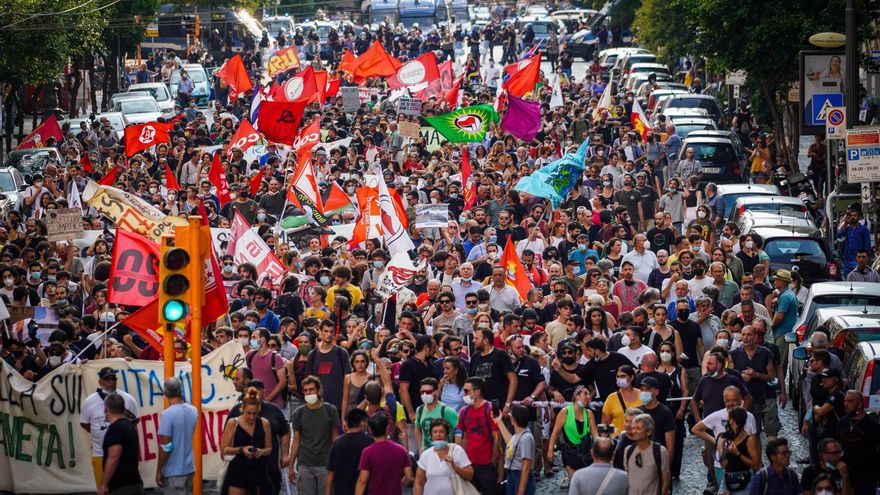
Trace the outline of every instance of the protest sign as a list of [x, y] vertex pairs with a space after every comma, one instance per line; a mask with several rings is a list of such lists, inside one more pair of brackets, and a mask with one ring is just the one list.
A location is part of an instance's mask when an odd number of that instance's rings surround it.
[[418, 204], [414, 206], [416, 218], [415, 225], [416, 228], [435, 228], [433, 227], [445, 228], [448, 224], [448, 204]]
[[339, 91], [343, 101], [343, 110], [346, 112], [356, 112], [360, 107], [361, 103], [359, 95], [360, 91], [358, 87], [341, 87]]
[[48, 241], [50, 242], [81, 238], [84, 236], [83, 223], [83, 214], [81, 208], [62, 208], [64, 209], [47, 210], [47, 214], [45, 218], [48, 234]]
[[[91, 461], [90, 436], [79, 424], [82, 405], [88, 396], [99, 388], [97, 372], [107, 365], [118, 371], [118, 388], [132, 395], [139, 408], [139, 421], [136, 426], [139, 443], [139, 469], [146, 488], [154, 487], [158, 455], [158, 430], [159, 416], [164, 408], [162, 385], [164, 379], [163, 362], [115, 359], [93, 360], [81, 365], [64, 364], [36, 383], [26, 380], [4, 361], [0, 361], [2, 372], [0, 381], [0, 490], [9, 492], [50, 494], [96, 491]], [[205, 479], [216, 479], [222, 462], [219, 452], [222, 431], [229, 412], [238, 398], [232, 380], [235, 371], [245, 365], [244, 353], [239, 342], [232, 341], [205, 356], [202, 363], [202, 395], [204, 438], [203, 458]], [[175, 375], [182, 381], [184, 401], [191, 402], [192, 392], [190, 363], [175, 363]]]
[[406, 122], [398, 122], [399, 131], [401, 136], [407, 138], [418, 139], [420, 135], [420, 126], [418, 123]]
[[19, 321], [32, 318], [34, 317], [34, 307], [30, 306], [21, 306], [11, 305], [7, 307], [9, 314], [10, 324], [16, 323]]
[[422, 101], [416, 98], [402, 97], [397, 100], [397, 113], [412, 116], [420, 116], [421, 114]]

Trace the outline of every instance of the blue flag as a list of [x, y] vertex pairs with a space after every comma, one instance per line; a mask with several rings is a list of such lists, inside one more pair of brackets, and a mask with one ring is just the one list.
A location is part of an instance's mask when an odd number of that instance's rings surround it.
[[558, 160], [545, 166], [528, 176], [521, 178], [513, 189], [550, 200], [553, 208], [557, 207], [563, 200], [574, 186], [578, 177], [582, 175], [585, 168], [584, 162], [590, 139], [586, 139], [575, 153], [568, 153]]

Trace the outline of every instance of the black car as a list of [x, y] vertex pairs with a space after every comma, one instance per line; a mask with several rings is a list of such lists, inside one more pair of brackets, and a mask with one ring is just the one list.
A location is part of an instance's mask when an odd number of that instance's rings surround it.
[[695, 152], [694, 159], [701, 161], [703, 172], [700, 182], [701, 186], [709, 182], [713, 182], [717, 184], [730, 184], [742, 182], [742, 174], [745, 164], [743, 159], [738, 154], [730, 139], [721, 137], [694, 137], [688, 136], [683, 142], [681, 148], [681, 156], [671, 156], [671, 160], [680, 160], [687, 148], [693, 148]]

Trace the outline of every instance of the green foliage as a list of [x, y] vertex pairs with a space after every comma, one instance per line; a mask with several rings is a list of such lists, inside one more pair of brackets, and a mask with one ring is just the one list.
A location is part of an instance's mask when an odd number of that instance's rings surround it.
[[610, 25], [615, 26], [629, 27], [632, 24], [635, 17], [636, 11], [642, 4], [642, 0], [614, 0], [613, 6], [609, 9]]
[[685, 8], [678, 4], [679, 0], [643, 0], [641, 5], [635, 12], [635, 18], [633, 22], [633, 30], [640, 44], [655, 53], [661, 61], [671, 65], [675, 63], [678, 57], [687, 53], [689, 45], [694, 41], [694, 29], [692, 21], [687, 17]]

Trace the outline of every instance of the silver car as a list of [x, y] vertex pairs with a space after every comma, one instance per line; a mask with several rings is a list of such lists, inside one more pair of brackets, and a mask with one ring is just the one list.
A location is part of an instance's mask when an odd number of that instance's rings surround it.
[[139, 124], [156, 121], [162, 116], [162, 112], [156, 100], [152, 96], [146, 95], [132, 95], [131, 97], [122, 99], [116, 102], [110, 110], [116, 112], [121, 112], [128, 122], [134, 124]]
[[27, 188], [27, 184], [21, 174], [17, 169], [9, 167], [0, 168], [0, 210], [4, 215], [13, 210], [17, 209], [22, 197], [22, 191]]

